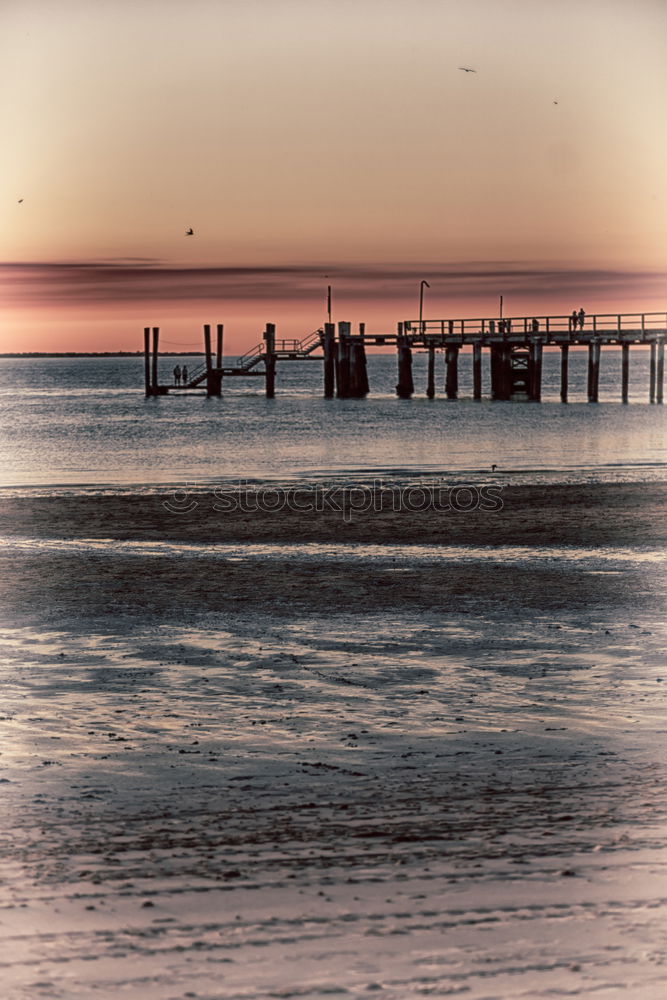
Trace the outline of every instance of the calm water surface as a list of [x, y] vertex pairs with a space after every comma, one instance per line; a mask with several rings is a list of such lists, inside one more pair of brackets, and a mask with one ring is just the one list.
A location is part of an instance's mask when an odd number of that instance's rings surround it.
[[[587, 352], [571, 351], [571, 403], [559, 403], [559, 353], [545, 352], [543, 403], [472, 401], [471, 356], [461, 356], [459, 401], [451, 402], [444, 398], [444, 363], [438, 355], [438, 399], [425, 400], [425, 355], [415, 355], [415, 397], [408, 402], [395, 398], [396, 364], [393, 354], [369, 357], [371, 395], [365, 400], [323, 400], [321, 363], [279, 364], [276, 400], [265, 400], [262, 379], [227, 380], [220, 399], [189, 395], [144, 399], [142, 358], [0, 359], [0, 486], [12, 490], [75, 488], [149, 489], [179, 483], [202, 484], [274, 481], [402, 479], [436, 476], [461, 482], [488, 476], [493, 463], [507, 482], [645, 480], [664, 478], [667, 450], [664, 409], [648, 404], [648, 353], [638, 349], [631, 354], [630, 406], [620, 404], [620, 350], [603, 350], [599, 405], [585, 402]], [[160, 380], [166, 382], [177, 358], [163, 359]], [[201, 364], [201, 358], [184, 358], [191, 370]], [[488, 369], [484, 374], [485, 392], [489, 385]]]

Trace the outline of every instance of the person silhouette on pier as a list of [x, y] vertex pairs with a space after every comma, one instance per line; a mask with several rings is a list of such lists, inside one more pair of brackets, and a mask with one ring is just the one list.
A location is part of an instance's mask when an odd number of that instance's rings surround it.
[[573, 331], [577, 329], [578, 325], [578, 314], [575, 308], [572, 312], [570, 319], [570, 330]]
[[174, 380], [176, 386], [179, 386], [181, 381], [181, 367], [177, 364], [173, 370]]
[[582, 330], [584, 329], [585, 316], [585, 312], [583, 308], [580, 308], [578, 315], [579, 328]]
[[181, 378], [183, 387], [187, 384], [188, 378], [188, 371], [187, 366], [184, 365], [182, 369]]

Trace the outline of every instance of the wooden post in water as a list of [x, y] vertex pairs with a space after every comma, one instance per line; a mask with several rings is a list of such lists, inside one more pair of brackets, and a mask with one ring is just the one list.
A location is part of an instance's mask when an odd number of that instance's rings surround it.
[[348, 395], [352, 398], [357, 398], [359, 394], [359, 364], [358, 343], [357, 338], [351, 335], [348, 342], [349, 360], [349, 382]]
[[403, 323], [398, 323], [397, 349], [398, 359], [398, 382], [396, 386], [396, 392], [399, 398], [406, 399], [410, 399], [414, 391], [414, 385], [412, 373], [412, 352], [409, 344], [409, 340], [403, 333]]
[[364, 337], [365, 335], [365, 323], [360, 323], [360, 340], [358, 346], [358, 350], [359, 388], [360, 396], [365, 398], [369, 392], [370, 387], [369, 382], [367, 360]]
[[435, 396], [435, 344], [429, 340], [428, 347], [427, 387], [426, 394], [428, 399], [433, 399]]
[[622, 394], [622, 403], [627, 404], [628, 402], [629, 378], [629, 352], [630, 344], [627, 342], [622, 342], [622, 369], [621, 373], [622, 377], [621, 396]]
[[207, 382], [209, 377], [212, 366], [211, 341], [211, 329], [210, 325], [204, 325], [203, 329], [204, 337], [204, 344], [205, 362], [207, 377]]
[[265, 376], [266, 398], [271, 399], [275, 398], [275, 374], [276, 364], [275, 341], [275, 324], [267, 323], [263, 338], [265, 342]]
[[209, 380], [211, 389], [209, 393], [207, 385], [207, 393], [218, 397], [221, 395], [222, 377], [223, 339], [223, 331], [224, 329], [222, 324], [217, 324], [216, 329], [216, 344], [215, 367], [212, 368]]
[[216, 331], [217, 336], [216, 351], [216, 368], [221, 369], [223, 365], [223, 338], [224, 328], [223, 324], [217, 324]]
[[597, 403], [599, 396], [599, 380], [600, 358], [600, 343], [597, 339], [589, 341], [588, 362], [588, 402]]
[[159, 327], [153, 327], [152, 330], [153, 348], [152, 363], [152, 374], [151, 378], [152, 388], [152, 394], [158, 394], [159, 389], [158, 382], [158, 368], [159, 346]]
[[207, 396], [211, 396], [215, 395], [215, 383], [212, 359], [211, 336], [211, 326], [207, 324], [203, 326], [204, 334], [205, 361], [206, 369], [206, 376]]
[[[510, 343], [505, 343], [502, 348], [503, 352], [502, 357], [502, 372], [503, 400], [511, 400], [513, 388], [512, 373], [512, 351]], [[505, 331], [503, 335], [506, 340], [510, 330], [509, 325], [511, 321], [505, 320]]]
[[499, 397], [498, 391], [499, 387], [499, 364], [500, 360], [499, 355], [499, 351], [497, 345], [491, 343], [490, 348], [490, 363], [491, 385], [491, 399], [498, 399]]
[[349, 395], [353, 398], [363, 398], [368, 394], [369, 388], [364, 340], [365, 324], [360, 324], [359, 337], [350, 337], [349, 342]]
[[459, 345], [446, 345], [446, 393], [447, 399], [457, 399], [458, 391], [458, 363]]
[[568, 403], [568, 382], [569, 372], [568, 368], [569, 356], [569, 344], [561, 344], [561, 358], [560, 381], [560, 398], [562, 403]]
[[664, 359], [665, 347], [664, 340], [660, 339], [657, 346], [657, 367], [656, 390], [656, 404], [663, 404], [664, 370]]
[[650, 359], [649, 382], [649, 397], [650, 403], [655, 403], [656, 394], [657, 346], [655, 341], [650, 344]]
[[144, 330], [144, 363], [145, 385], [145, 395], [147, 397], [152, 395], [151, 382], [150, 347], [150, 327], [146, 327]]
[[324, 362], [324, 397], [329, 399], [334, 397], [335, 393], [336, 368], [337, 352], [337, 345], [335, 337], [335, 324], [329, 322], [324, 324], [324, 338], [323, 342]]
[[337, 398], [349, 398], [350, 392], [350, 336], [351, 324], [346, 321], [340, 321], [338, 325], [339, 337], [337, 367], [336, 371], [337, 375]]
[[528, 390], [529, 399], [532, 401], [541, 402], [542, 357], [543, 349], [542, 341], [538, 339], [534, 339], [530, 341], [529, 357]]
[[482, 396], [482, 344], [480, 340], [473, 343], [473, 400], [481, 400]]
[[492, 399], [506, 401], [511, 398], [511, 355], [509, 345], [504, 343], [494, 343], [490, 344], [491, 355]]

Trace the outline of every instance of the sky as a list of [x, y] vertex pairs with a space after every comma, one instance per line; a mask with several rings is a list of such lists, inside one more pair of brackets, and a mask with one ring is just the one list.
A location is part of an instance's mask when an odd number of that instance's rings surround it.
[[420, 280], [426, 278], [425, 317], [495, 316], [503, 293], [506, 315], [565, 314], [583, 305], [590, 312], [667, 310], [667, 4], [659, 0], [5, 0], [0, 4], [0, 120], [4, 150], [0, 175], [0, 351], [139, 350], [144, 325], [160, 325], [163, 337], [175, 344], [199, 343], [202, 323], [225, 323], [227, 349], [242, 351], [256, 342], [266, 321], [276, 323], [280, 337], [306, 336], [326, 319], [326, 287], [333, 286], [334, 317], [380, 331], [417, 315]]

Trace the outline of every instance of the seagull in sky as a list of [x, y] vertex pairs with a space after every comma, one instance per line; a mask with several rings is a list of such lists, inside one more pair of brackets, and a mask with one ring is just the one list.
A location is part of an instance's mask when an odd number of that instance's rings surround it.
[[458, 69], [467, 73], [474, 73], [478, 72], [475, 69], [466, 67], [457, 67], [460, 68]]
[[190, 226], [186, 231], [185, 235], [194, 235], [194, 232], [192, 228]]
[[18, 199], [18, 201], [19, 204], [22, 203], [24, 199], [22, 198]]

